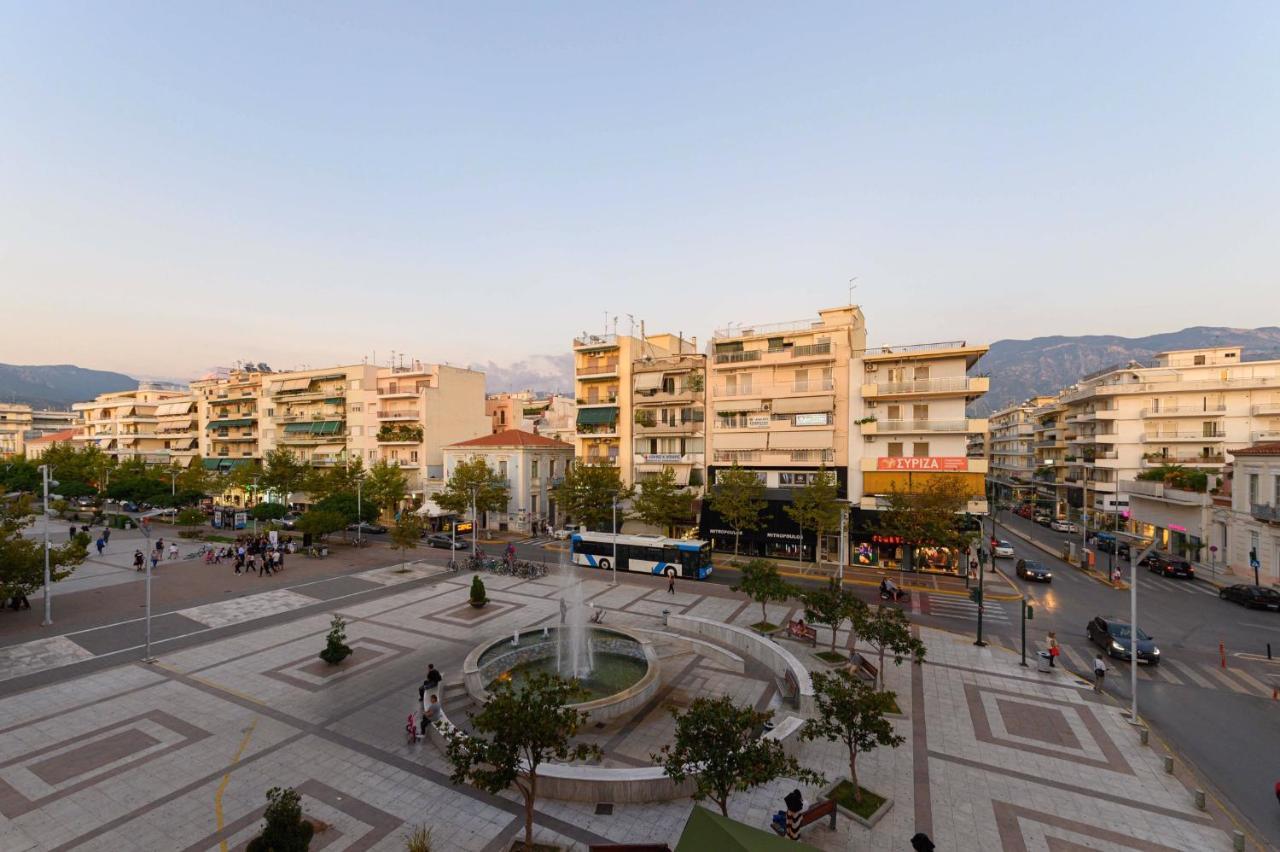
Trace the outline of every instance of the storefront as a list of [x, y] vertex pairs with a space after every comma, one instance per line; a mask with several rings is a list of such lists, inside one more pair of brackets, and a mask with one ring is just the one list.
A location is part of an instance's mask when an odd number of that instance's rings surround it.
[[[939, 573], [962, 576], [968, 567], [969, 553], [946, 547], [926, 545], [909, 546], [901, 537], [879, 533], [879, 512], [856, 509], [851, 513], [850, 534], [850, 561], [853, 565], [925, 573]], [[975, 534], [977, 521], [959, 515], [958, 522], [973, 527]]]

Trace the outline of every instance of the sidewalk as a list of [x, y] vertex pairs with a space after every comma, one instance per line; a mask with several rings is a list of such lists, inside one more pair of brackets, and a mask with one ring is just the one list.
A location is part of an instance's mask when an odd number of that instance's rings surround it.
[[[939, 595], [969, 597], [969, 588], [964, 578], [941, 574], [915, 572], [869, 566], [849, 565], [843, 571], [843, 582], [863, 586], [878, 586], [883, 579], [890, 578], [896, 585], [909, 590]], [[781, 575], [792, 579], [823, 580], [835, 576], [836, 566], [831, 563], [814, 564], [775, 559], [769, 559], [777, 566]], [[1012, 601], [1022, 598], [1021, 592], [996, 568], [988, 567], [984, 572], [983, 586], [986, 599]], [[716, 571], [731, 572], [738, 570], [728, 564], [732, 555], [716, 554]], [[744, 563], [748, 557], [739, 557]]]

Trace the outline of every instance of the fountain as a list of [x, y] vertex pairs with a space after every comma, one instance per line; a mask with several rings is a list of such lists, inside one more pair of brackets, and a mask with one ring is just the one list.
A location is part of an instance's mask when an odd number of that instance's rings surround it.
[[595, 668], [589, 633], [586, 621], [587, 617], [582, 582], [567, 565], [567, 555], [562, 551], [560, 555], [560, 564], [557, 573], [560, 589], [560, 609], [562, 626], [557, 632], [556, 669], [562, 677], [587, 681]]

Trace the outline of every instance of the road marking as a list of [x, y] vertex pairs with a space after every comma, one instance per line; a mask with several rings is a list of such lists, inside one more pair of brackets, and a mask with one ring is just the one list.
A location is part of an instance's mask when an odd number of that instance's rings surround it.
[[1229, 673], [1235, 677], [1256, 688], [1259, 693], [1267, 697], [1272, 696], [1272, 687], [1263, 683], [1241, 669], [1229, 669]]
[[1210, 689], [1214, 688], [1210, 682], [1197, 673], [1190, 664], [1178, 662], [1166, 659], [1162, 661], [1161, 666], [1171, 666], [1182, 672], [1184, 676], [1200, 687]]
[[1092, 671], [1092, 662], [1084, 659], [1068, 645], [1060, 645], [1060, 649], [1074, 667], [1081, 671], [1089, 672]]
[[[222, 831], [224, 824], [224, 816], [222, 802], [224, 792], [229, 782], [232, 769], [237, 765], [253, 734], [258, 720], [256, 715], [251, 722], [243, 737], [235, 754], [232, 759], [227, 771], [222, 778], [215, 794], [215, 805], [216, 827], [217, 831]], [[224, 838], [220, 844], [220, 852], [228, 852], [228, 841]]]
[[1153, 679], [1166, 681], [1176, 685], [1183, 685], [1183, 681], [1167, 668], [1163, 662], [1160, 665], [1150, 670], [1153, 674]]
[[1210, 667], [1205, 671], [1216, 680], [1220, 682], [1233, 691], [1243, 694], [1252, 694], [1246, 689], [1217, 669]]

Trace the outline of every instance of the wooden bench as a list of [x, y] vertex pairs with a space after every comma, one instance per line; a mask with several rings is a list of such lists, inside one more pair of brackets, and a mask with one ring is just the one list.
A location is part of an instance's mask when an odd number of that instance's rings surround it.
[[816, 628], [806, 625], [801, 621], [789, 621], [786, 626], [786, 636], [804, 641], [808, 641], [816, 648], [817, 636]]
[[[807, 828], [825, 817], [829, 817], [829, 828], [834, 831], [836, 827], [837, 808], [834, 800], [828, 799], [812, 806], [802, 813], [798, 825], [798, 832], [802, 832]], [[775, 822], [770, 824], [776, 834], [780, 836], [786, 836], [785, 824], [781, 825]]]
[[857, 660], [849, 662], [849, 670], [855, 675], [861, 679], [871, 683], [877, 682], [878, 676], [878, 669], [876, 665], [872, 663], [862, 654], [856, 654]]

